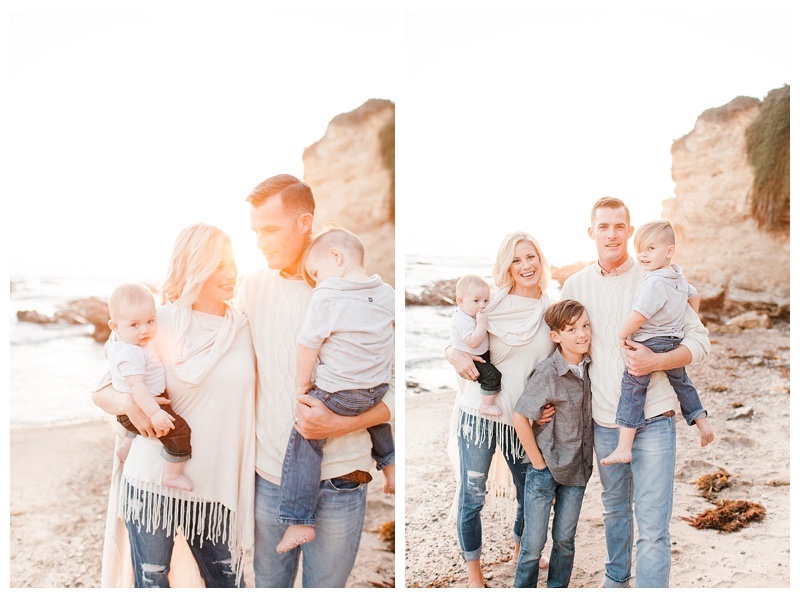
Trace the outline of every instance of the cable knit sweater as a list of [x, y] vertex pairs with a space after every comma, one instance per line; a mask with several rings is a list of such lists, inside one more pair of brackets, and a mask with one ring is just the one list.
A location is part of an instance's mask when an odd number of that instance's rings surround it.
[[[626, 272], [616, 276], [603, 276], [598, 265], [594, 263], [569, 278], [564, 284], [559, 298], [577, 300], [586, 307], [592, 326], [591, 360], [592, 404], [593, 419], [603, 425], [614, 426], [621, 387], [622, 376], [625, 368], [623, 351], [618, 345], [618, 331], [631, 311], [634, 292], [647, 273], [636, 263]], [[645, 418], [650, 418], [676, 408], [676, 396], [664, 372], [653, 372], [645, 403]], [[702, 360], [710, 350], [709, 334], [694, 311], [687, 304], [685, 319], [685, 336], [682, 342], [691, 352], [693, 363]]]
[[[298, 337], [313, 289], [302, 280], [284, 278], [276, 271], [265, 268], [247, 276], [237, 294], [237, 305], [248, 317], [257, 358], [258, 376], [256, 407], [256, 470], [263, 478], [279, 484], [286, 449], [293, 425], [296, 402], [296, 349]], [[358, 470], [369, 471], [373, 465], [371, 440], [367, 430], [361, 430], [329, 439], [323, 453], [321, 479], [330, 479]], [[391, 411], [394, 406], [394, 382], [383, 399]]]

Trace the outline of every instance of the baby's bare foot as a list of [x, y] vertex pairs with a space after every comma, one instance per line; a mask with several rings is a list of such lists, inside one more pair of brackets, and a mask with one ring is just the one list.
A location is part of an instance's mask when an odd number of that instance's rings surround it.
[[189, 492], [193, 491], [194, 488], [191, 479], [187, 476], [182, 474], [178, 475], [172, 475], [164, 474], [162, 478], [162, 485], [168, 487]]
[[485, 405], [481, 407], [481, 414], [487, 416], [502, 416], [502, 410], [498, 406], [494, 405]]
[[702, 448], [709, 444], [713, 441], [715, 437], [712, 429], [706, 417], [701, 419], [696, 419], [695, 423], [701, 435], [700, 443]]
[[287, 529], [282, 539], [277, 548], [277, 553], [285, 553], [303, 544], [313, 541], [315, 538], [315, 531], [314, 527], [306, 525], [290, 525]]
[[123, 443], [116, 449], [116, 454], [120, 461], [125, 462], [127, 458], [131, 445], [128, 443]]
[[631, 452], [618, 449], [615, 450], [605, 458], [601, 460], [601, 465], [605, 466], [614, 464], [623, 463], [630, 463], [632, 459]]
[[394, 465], [385, 466], [382, 470], [385, 478], [383, 489], [384, 494], [395, 494], [395, 486]]

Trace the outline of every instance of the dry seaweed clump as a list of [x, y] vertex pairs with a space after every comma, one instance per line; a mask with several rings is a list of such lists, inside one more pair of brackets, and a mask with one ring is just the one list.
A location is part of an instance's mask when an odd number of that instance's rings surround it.
[[717, 493], [723, 489], [729, 486], [729, 481], [731, 476], [728, 471], [720, 467], [716, 473], [701, 475], [695, 483], [695, 487], [700, 490], [703, 497], [712, 502], [715, 502]]
[[735, 532], [746, 526], [753, 521], [761, 521], [766, 515], [765, 508], [760, 504], [742, 500], [722, 500], [716, 508], [708, 510], [694, 518], [688, 517], [681, 517], [698, 529], [715, 529], [721, 532]]
[[381, 525], [378, 531], [379, 538], [388, 544], [388, 549], [391, 553], [395, 551], [395, 521], [393, 520]]

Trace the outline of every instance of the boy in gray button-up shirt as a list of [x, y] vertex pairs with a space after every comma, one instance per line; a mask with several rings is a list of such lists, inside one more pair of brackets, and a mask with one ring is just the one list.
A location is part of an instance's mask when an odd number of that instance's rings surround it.
[[[526, 475], [524, 514], [525, 523], [515, 578], [515, 587], [537, 587], [540, 557], [546, 541], [551, 505], [555, 499], [552, 534], [553, 542], [547, 580], [547, 587], [568, 587], [574, 560], [574, 540], [585, 487], [592, 473], [593, 447], [593, 426], [591, 410], [591, 387], [588, 371], [591, 328], [585, 308], [578, 301], [568, 300], [555, 303], [547, 309], [544, 319], [551, 331], [550, 338], [560, 346], [552, 355], [536, 366], [515, 408], [513, 423], [530, 462]], [[533, 428], [531, 421], [540, 419], [542, 408], [551, 403], [556, 411], [552, 423]]]

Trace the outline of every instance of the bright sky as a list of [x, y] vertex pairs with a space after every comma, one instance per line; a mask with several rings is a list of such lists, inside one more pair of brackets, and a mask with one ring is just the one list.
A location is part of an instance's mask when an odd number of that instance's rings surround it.
[[331, 118], [377, 96], [397, 102], [398, 253], [436, 254], [444, 252], [492, 256], [504, 234], [522, 228], [538, 238], [555, 266], [592, 258], [592, 246], [585, 234], [590, 204], [601, 195], [617, 195], [632, 207], [634, 225], [660, 216], [662, 200], [673, 197], [670, 144], [691, 130], [700, 113], [743, 94], [760, 98], [789, 81], [790, 0], [768, 0], [762, 3], [673, 1], [661, 8], [640, 8], [637, 2], [571, 2], [555, 10], [531, 9], [529, 3], [495, 2], [492, 10], [470, 2], [403, 2], [340, 2], [338, 10], [319, 10], [327, 4], [300, 2], [301, 10], [278, 9], [274, 3], [126, 3], [72, 2], [65, 11], [57, 1], [9, 2], [10, 75], [6, 101], [9, 118], [8, 200], [12, 217], [7, 233], [11, 273], [107, 274], [114, 271], [136, 277], [161, 277], [177, 231], [199, 219], [218, 225], [231, 235], [242, 272], [250, 271], [263, 263], [253, 244], [244, 197], [264, 177], [284, 171], [302, 177], [302, 150], [322, 137]]
[[395, 18], [392, 10], [365, 8], [365, 3], [343, 4], [351, 10], [271, 10], [244, 3], [128, 3], [71, 2], [64, 11], [61, 2], [10, 2], [10, 84], [5, 86], [9, 118], [8, 209], [12, 215], [7, 227], [10, 273], [119, 274], [156, 281], [163, 277], [175, 237], [182, 228], [199, 220], [216, 225], [230, 234], [242, 274], [264, 264], [249, 227], [246, 195], [265, 177], [284, 172], [303, 178], [302, 151], [322, 137], [331, 118], [355, 109], [372, 97], [396, 101], [399, 79], [396, 67]]
[[701, 112], [743, 95], [763, 99], [769, 91], [791, 82], [789, 2], [678, 2], [668, 4], [604, 2], [547, 4], [571, 8], [514, 12], [476, 10], [407, 12], [404, 92], [398, 110], [399, 205], [415, 202], [420, 208], [402, 232], [407, 253], [475, 254], [493, 257], [503, 236], [517, 229], [533, 233], [554, 266], [594, 259], [593, 245], [586, 235], [590, 207], [596, 199], [610, 194], [629, 204], [634, 225], [661, 217], [661, 201], [674, 196], [670, 151], [673, 141], [690, 132]]

